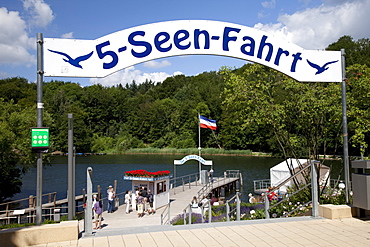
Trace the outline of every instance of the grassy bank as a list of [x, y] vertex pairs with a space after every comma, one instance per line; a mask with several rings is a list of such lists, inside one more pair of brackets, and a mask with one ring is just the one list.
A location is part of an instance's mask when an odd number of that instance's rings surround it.
[[[139, 148], [135, 149], [130, 149], [124, 152], [124, 154], [198, 154], [199, 152], [197, 148], [178, 149], [172, 148], [166, 148], [162, 149], [156, 148]], [[250, 150], [228, 150], [212, 148], [205, 148], [201, 150], [201, 154], [204, 155], [226, 155], [249, 156], [272, 156], [271, 154], [265, 153], [253, 152]], [[109, 154], [116, 154], [114, 151], [112, 152], [106, 152]]]

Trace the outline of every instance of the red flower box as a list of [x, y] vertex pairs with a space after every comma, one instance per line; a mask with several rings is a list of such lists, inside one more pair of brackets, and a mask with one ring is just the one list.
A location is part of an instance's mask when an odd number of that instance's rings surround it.
[[166, 170], [165, 171], [149, 172], [145, 170], [141, 169], [137, 170], [127, 171], [125, 173], [125, 176], [134, 177], [147, 177], [152, 178], [168, 176], [170, 173], [170, 171]]

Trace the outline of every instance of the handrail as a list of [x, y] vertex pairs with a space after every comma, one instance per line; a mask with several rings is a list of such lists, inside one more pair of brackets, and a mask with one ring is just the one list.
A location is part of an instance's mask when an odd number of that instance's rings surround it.
[[[30, 200], [30, 197], [26, 197], [28, 198], [20, 199], [16, 200], [3, 203], [0, 203], [0, 207], [1, 206], [9, 204], [16, 203], [24, 201]], [[57, 192], [48, 192], [50, 193], [46, 193], [41, 196], [43, 197], [47, 195], [49, 196], [50, 195], [56, 195]], [[35, 197], [34, 195], [33, 197]]]
[[202, 198], [206, 195], [203, 194], [207, 193], [208, 194], [211, 189], [212, 191], [213, 185], [213, 183], [211, 182], [209, 182], [203, 186], [198, 192], [197, 195], [197, 199], [199, 200], [204, 199]]
[[[161, 214], [161, 225], [170, 224], [170, 201], [166, 206]], [[165, 218], [167, 215], [167, 220], [165, 220]]]
[[[235, 195], [228, 200], [227, 200], [225, 204], [226, 204], [226, 217], [227, 221], [230, 221], [230, 216], [236, 209], [237, 221], [240, 221], [240, 194], [238, 191]], [[236, 207], [232, 210], [230, 212], [230, 202], [232, 202], [235, 198], [236, 200]]]
[[[278, 205], [284, 201], [288, 200], [290, 198], [285, 198], [285, 199], [277, 203], [270, 207], [269, 197], [268, 196], [272, 193], [273, 193], [275, 189], [278, 189], [288, 182], [295, 178], [303, 172], [308, 168], [311, 168], [315, 162], [316, 161], [310, 161], [312, 162], [307, 162], [307, 165], [303, 167], [297, 172], [293, 175], [286, 179], [278, 185], [272, 188], [271, 191], [266, 192], [265, 195], [264, 200], [265, 198], [265, 218], [268, 219], [270, 218], [269, 211], [270, 210], [274, 207]], [[303, 187], [298, 190], [294, 193], [289, 196], [291, 196], [297, 194], [297, 193], [311, 185], [314, 179], [313, 180], [312, 176], [314, 176], [312, 172], [311, 171], [311, 183], [308, 183]], [[316, 171], [315, 174], [317, 177]], [[290, 214], [289, 212], [288, 216]]]
[[[192, 173], [194, 174], [184, 175], [185, 176], [171, 178], [170, 181], [171, 189], [172, 189], [174, 194], [176, 194], [176, 188], [178, 187], [177, 185], [177, 181], [181, 181], [182, 189], [183, 192], [185, 189], [185, 184], [188, 183], [189, 188], [190, 190], [192, 182], [195, 182], [195, 186], [198, 186], [198, 179], [199, 181], [198, 173]], [[184, 179], [185, 177], [185, 181]], [[187, 180], [188, 182], [186, 182]]]
[[[303, 167], [297, 172], [293, 175], [286, 179], [278, 185], [272, 188], [272, 190], [278, 189], [288, 182], [295, 178], [302, 173], [308, 168], [312, 166], [311, 165], [308, 161], [307, 164], [307, 165]], [[271, 193], [270, 191], [269, 193]]]

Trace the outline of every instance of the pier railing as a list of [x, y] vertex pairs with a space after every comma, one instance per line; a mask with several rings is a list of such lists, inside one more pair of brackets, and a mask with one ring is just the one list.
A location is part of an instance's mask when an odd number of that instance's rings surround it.
[[186, 187], [187, 188], [191, 189], [191, 186], [198, 186], [200, 185], [199, 178], [199, 173], [194, 173], [192, 174], [186, 175], [184, 176], [171, 178], [170, 181], [171, 188], [173, 193], [176, 194], [176, 190], [179, 191], [185, 191]]
[[170, 203], [168, 203], [161, 214], [161, 225], [169, 225], [170, 223]]
[[[310, 186], [311, 186], [311, 192], [312, 200], [308, 202], [302, 203], [297, 208], [290, 212], [288, 212], [283, 216], [288, 216], [301, 208], [306, 206], [312, 204], [312, 216], [317, 218], [318, 214], [318, 188], [317, 177], [318, 177], [314, 161], [311, 161], [294, 174], [282, 182], [278, 185], [271, 189], [271, 191], [266, 192], [264, 197], [265, 205], [265, 218], [268, 219], [270, 218], [270, 213], [269, 211], [273, 208], [290, 199], [290, 197], [300, 192]], [[294, 179], [301, 174], [307, 171], [309, 168], [311, 171], [311, 182], [303, 186], [293, 193], [291, 194], [286, 194], [285, 198], [280, 200], [276, 203], [270, 206], [270, 198], [273, 193], [281, 187], [289, 182]]]
[[212, 188], [220, 187], [220, 186], [230, 182], [231, 180], [235, 179], [239, 179], [241, 184], [242, 182], [241, 174], [239, 170], [226, 170], [223, 177], [216, 177], [212, 180], [214, 181], [210, 181], [201, 188], [198, 192], [197, 196], [198, 200], [202, 200], [203, 198], [208, 196], [208, 194], [214, 189]]
[[[230, 221], [231, 216], [234, 214], [236, 215], [236, 220], [239, 221], [240, 221], [241, 212], [240, 209], [240, 194], [238, 191], [235, 195], [228, 200], [227, 200], [225, 204], [226, 204], [226, 220], [229, 221]], [[230, 209], [230, 204], [235, 204], [235, 207], [232, 209]], [[236, 205], [235, 203], [236, 201]]]
[[[15, 219], [18, 218], [18, 222], [22, 222], [25, 217], [29, 223], [30, 221], [32, 223], [36, 208], [36, 197], [31, 195], [27, 198], [12, 201], [3, 203], [0, 204], [0, 220], [5, 220], [8, 224], [11, 219]], [[42, 203], [47, 203], [55, 207], [56, 205], [56, 192], [47, 193], [42, 195]], [[51, 214], [46, 212], [43, 216], [48, 216]]]

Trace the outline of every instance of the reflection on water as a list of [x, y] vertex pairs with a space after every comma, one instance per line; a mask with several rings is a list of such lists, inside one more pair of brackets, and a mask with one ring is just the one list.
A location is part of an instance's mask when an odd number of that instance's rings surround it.
[[[173, 161], [183, 158], [185, 155], [137, 155], [116, 155], [94, 156], [76, 156], [76, 195], [82, 194], [82, 188], [86, 188], [86, 171], [87, 167], [93, 167], [93, 188], [95, 192], [100, 184], [103, 194], [108, 186], [113, 184], [114, 180], [118, 180], [117, 193], [131, 189], [131, 182], [122, 180], [125, 171], [137, 169], [144, 169], [152, 172], [160, 170], [169, 170], [172, 174], [174, 169]], [[246, 199], [248, 194], [253, 191], [253, 180], [265, 179], [269, 179], [269, 169], [284, 159], [276, 158], [255, 157], [241, 156], [217, 156], [203, 155], [204, 160], [213, 160], [214, 176], [222, 176], [225, 170], [240, 170], [243, 178], [242, 199]], [[57, 199], [66, 198], [68, 186], [68, 163], [67, 156], [54, 156], [52, 162], [52, 166], [48, 166], [43, 169], [43, 193], [53, 192], [57, 192]], [[23, 184], [22, 191], [13, 197], [14, 200], [28, 197], [30, 195], [35, 195], [36, 191], [36, 170], [34, 169], [25, 175], [22, 180]], [[183, 165], [176, 167], [177, 177], [189, 174], [199, 172], [198, 162], [194, 160], [190, 160]], [[340, 169], [340, 161], [333, 162], [334, 172], [333, 177], [337, 177]], [[209, 169], [209, 166], [202, 165], [202, 169]], [[330, 166], [330, 162], [325, 164]]]

